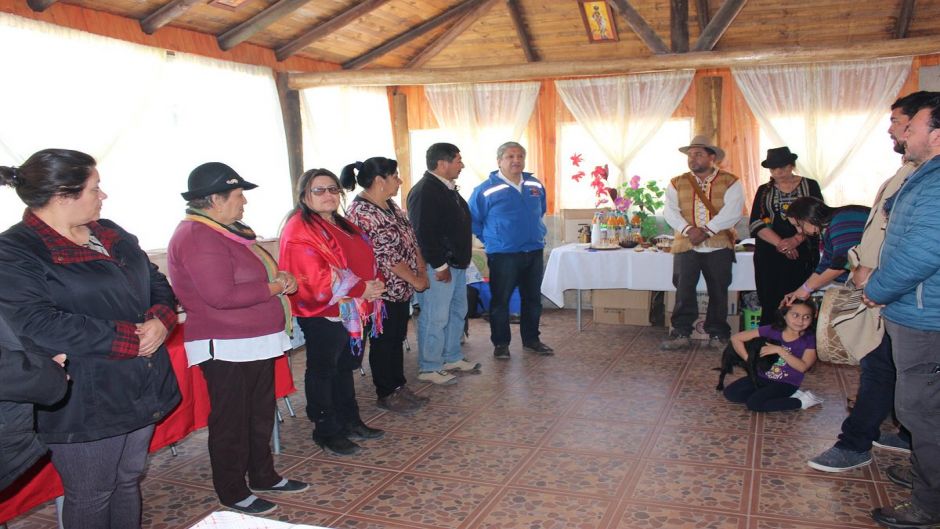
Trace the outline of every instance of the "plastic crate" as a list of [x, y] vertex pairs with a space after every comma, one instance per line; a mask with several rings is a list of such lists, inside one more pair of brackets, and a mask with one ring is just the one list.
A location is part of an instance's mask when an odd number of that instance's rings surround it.
[[742, 310], [743, 318], [743, 330], [749, 330], [759, 328], [762, 313], [761, 309], [745, 309]]

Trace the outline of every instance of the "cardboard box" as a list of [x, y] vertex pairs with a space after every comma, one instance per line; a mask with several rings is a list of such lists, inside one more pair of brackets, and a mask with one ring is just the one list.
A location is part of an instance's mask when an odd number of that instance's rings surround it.
[[[696, 340], [706, 340], [710, 337], [704, 330], [705, 314], [699, 314], [693, 325], [692, 333], [690, 338]], [[729, 315], [727, 320], [731, 329], [730, 331], [732, 335], [740, 331], [740, 315], [736, 314], [734, 315]], [[665, 322], [668, 329], [671, 333], [672, 329], [671, 318], [672, 314], [672, 310], [667, 310], [665, 317]]]
[[[737, 314], [739, 309], [739, 293], [735, 291], [729, 291], [728, 296], [728, 315]], [[697, 292], [698, 312], [702, 314], [706, 313], [709, 299], [707, 292]], [[665, 305], [666, 312], [671, 313], [674, 309], [676, 298], [676, 292], [666, 292]]]
[[599, 323], [628, 325], [651, 326], [649, 316], [650, 310], [651, 292], [623, 289], [604, 289], [592, 291], [592, 303], [594, 310], [594, 321]]
[[649, 309], [637, 309], [604, 307], [600, 307], [594, 306], [594, 321], [598, 323], [622, 325], [650, 326]]
[[593, 209], [564, 209], [561, 211], [562, 223], [562, 228], [563, 242], [569, 243], [578, 242], [578, 231], [580, 227], [585, 225], [590, 227], [594, 214], [599, 210]]

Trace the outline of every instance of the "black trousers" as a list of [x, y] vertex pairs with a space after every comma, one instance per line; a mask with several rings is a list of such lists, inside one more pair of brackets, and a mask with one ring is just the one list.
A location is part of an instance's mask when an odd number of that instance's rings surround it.
[[732, 264], [734, 260], [734, 252], [730, 249], [720, 249], [710, 252], [698, 252], [691, 250], [674, 255], [673, 285], [677, 288], [675, 305], [672, 315], [671, 322], [676, 334], [683, 336], [691, 335], [693, 325], [698, 316], [696, 287], [701, 274], [705, 279], [709, 300], [704, 327], [705, 332], [711, 336], [730, 338], [730, 327], [727, 321], [728, 313], [728, 291], [732, 278]]
[[410, 307], [410, 300], [397, 302], [385, 301], [386, 316], [383, 322], [383, 333], [370, 339], [369, 358], [369, 363], [376, 392], [378, 398], [382, 398], [392, 393], [398, 388], [406, 384], [406, 379], [404, 375], [403, 359], [404, 355], [403, 343], [407, 336]]
[[353, 372], [361, 364], [361, 357], [352, 356], [348, 333], [341, 322], [331, 321], [325, 318], [297, 318], [306, 340], [307, 364], [305, 374], [305, 392], [307, 400], [306, 413], [315, 426], [313, 435], [315, 439], [324, 439], [341, 433], [346, 426], [361, 421], [355, 395]]
[[221, 503], [228, 505], [244, 500], [252, 494], [245, 482], [246, 473], [252, 487], [261, 488], [273, 486], [283, 479], [275, 470], [270, 444], [275, 417], [274, 358], [247, 362], [236, 362], [209, 360], [199, 364], [207, 383], [211, 407], [208, 423], [208, 446], [214, 486]]
[[785, 295], [799, 288], [814, 271], [818, 257], [814, 260], [812, 255], [806, 250], [807, 244], [800, 244], [799, 249], [799, 259], [792, 260], [776, 251], [774, 247], [762, 240], [758, 240], [754, 256], [756, 292], [762, 308], [760, 325], [768, 325], [774, 323], [778, 308]]

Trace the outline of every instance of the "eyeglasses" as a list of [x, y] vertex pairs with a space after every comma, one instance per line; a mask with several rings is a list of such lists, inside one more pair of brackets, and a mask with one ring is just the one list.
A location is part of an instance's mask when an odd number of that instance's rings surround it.
[[333, 185], [329, 186], [320, 186], [314, 187], [309, 189], [309, 192], [316, 196], [321, 196], [327, 191], [333, 195], [338, 195], [340, 192], [340, 187]]

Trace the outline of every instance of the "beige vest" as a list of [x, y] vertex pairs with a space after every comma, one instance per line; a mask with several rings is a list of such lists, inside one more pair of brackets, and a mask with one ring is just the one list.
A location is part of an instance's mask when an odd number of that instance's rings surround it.
[[[671, 179], [671, 184], [677, 191], [677, 198], [681, 215], [690, 226], [698, 226], [695, 214], [695, 202], [699, 199], [688, 178], [690, 174], [693, 179], [697, 178], [689, 172]], [[720, 169], [712, 182], [707, 196], [716, 210], [720, 211], [724, 204], [724, 195], [728, 188], [739, 180], [736, 176]], [[734, 249], [735, 234], [733, 230], [724, 230], [706, 240], [699, 246]], [[674, 232], [675, 239], [671, 249], [671, 253], [679, 253], [691, 250], [693, 247], [688, 237], [678, 231]], [[710, 211], [707, 217], [710, 221], [713, 216]]]

